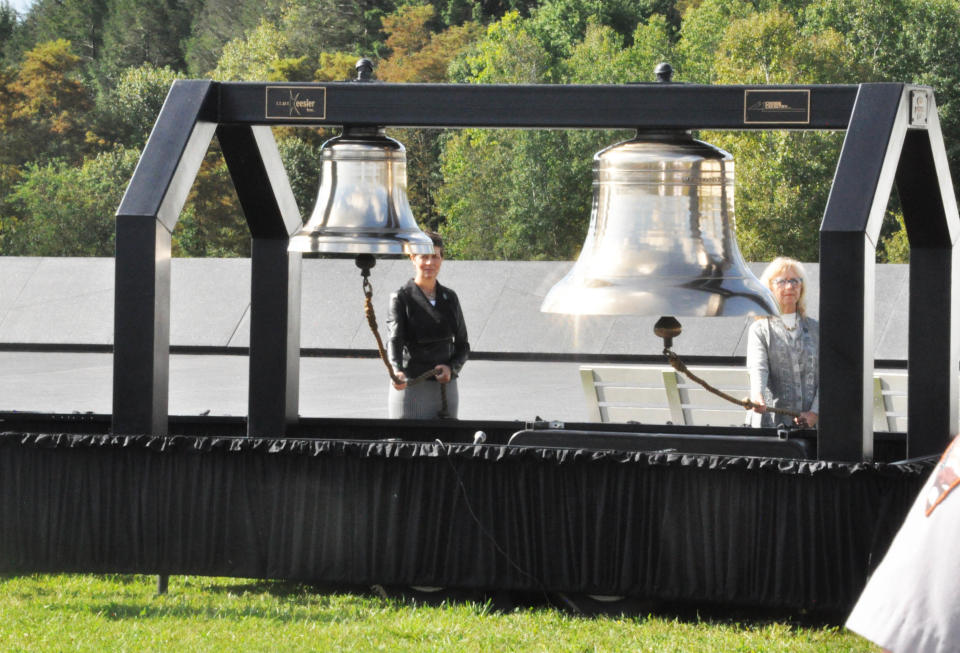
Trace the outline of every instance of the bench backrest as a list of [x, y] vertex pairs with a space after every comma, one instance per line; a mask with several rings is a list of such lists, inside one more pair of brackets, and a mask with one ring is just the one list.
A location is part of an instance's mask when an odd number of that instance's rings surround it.
[[[641, 365], [580, 366], [581, 379], [587, 404], [588, 419], [595, 422], [624, 423], [633, 421], [648, 424], [739, 426], [745, 423], [746, 413], [742, 408], [709, 392], [669, 366]], [[874, 431], [906, 431], [907, 411], [907, 373], [903, 371], [877, 371], [874, 377]], [[691, 366], [690, 371], [720, 390], [736, 398], [746, 398], [749, 394], [749, 377], [745, 368], [710, 366]]]
[[908, 376], [906, 371], [877, 371], [874, 376], [874, 431], [888, 431], [907, 432], [907, 388]]
[[[653, 424], [739, 426], [744, 424], [746, 414], [742, 408], [711, 393], [668, 366], [581, 366], [580, 371], [590, 420], [598, 422], [635, 422]], [[717, 388], [737, 398], [746, 398], [749, 392], [749, 380], [745, 368], [701, 366], [689, 370]]]

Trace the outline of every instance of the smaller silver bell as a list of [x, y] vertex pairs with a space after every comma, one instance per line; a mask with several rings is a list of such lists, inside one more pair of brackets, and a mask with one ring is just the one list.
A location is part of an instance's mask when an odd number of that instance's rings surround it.
[[290, 239], [289, 251], [349, 256], [368, 254], [383, 256], [401, 256], [411, 254], [429, 254], [433, 252], [432, 241], [419, 228], [410, 208], [406, 192], [406, 162], [405, 149], [401, 143], [384, 135], [382, 127], [346, 127], [343, 134], [324, 143], [321, 152], [321, 182], [314, 211], [304, 227]]

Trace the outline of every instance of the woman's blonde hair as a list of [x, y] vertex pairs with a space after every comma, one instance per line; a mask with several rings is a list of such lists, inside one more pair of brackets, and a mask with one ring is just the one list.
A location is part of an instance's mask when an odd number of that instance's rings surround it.
[[772, 291], [772, 280], [782, 275], [783, 271], [791, 267], [795, 270], [798, 277], [802, 281], [797, 302], [797, 311], [799, 315], [806, 315], [806, 298], [807, 276], [803, 264], [793, 258], [787, 257], [776, 257], [765, 269], [760, 278], [765, 287]]

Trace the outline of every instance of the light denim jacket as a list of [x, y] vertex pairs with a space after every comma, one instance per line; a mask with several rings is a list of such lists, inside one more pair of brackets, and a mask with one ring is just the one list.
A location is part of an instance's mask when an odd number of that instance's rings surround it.
[[[818, 373], [819, 329], [817, 321], [806, 316], [798, 319], [799, 336], [795, 342], [789, 336], [781, 319], [775, 315], [758, 319], [749, 328], [747, 354], [747, 366], [750, 378], [751, 396], [761, 392], [768, 406], [819, 413], [819, 378]], [[748, 422], [754, 426], [773, 426], [779, 423], [792, 423], [790, 416], [767, 412], [763, 414], [750, 412]]]

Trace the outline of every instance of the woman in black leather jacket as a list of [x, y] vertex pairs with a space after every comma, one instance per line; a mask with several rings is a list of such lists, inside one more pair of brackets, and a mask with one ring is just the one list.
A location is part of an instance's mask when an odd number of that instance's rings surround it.
[[[463, 315], [457, 295], [450, 289], [438, 283], [437, 279], [443, 259], [443, 240], [438, 234], [427, 232], [434, 244], [435, 253], [431, 255], [411, 255], [415, 276], [391, 296], [387, 322], [389, 331], [387, 348], [389, 359], [402, 383], [394, 383], [389, 395], [388, 408], [390, 418], [421, 419], [433, 419], [439, 416], [456, 418], [458, 407], [457, 377], [469, 354], [469, 344]], [[431, 370], [436, 374], [424, 382], [408, 385], [405, 380], [414, 379]], [[444, 393], [446, 405], [443, 413]], [[442, 383], [444, 392], [439, 389]]]

